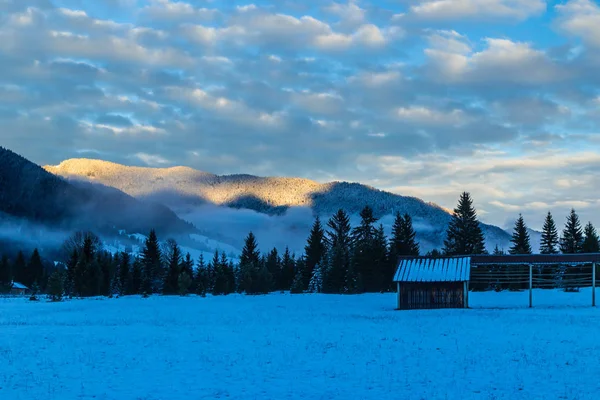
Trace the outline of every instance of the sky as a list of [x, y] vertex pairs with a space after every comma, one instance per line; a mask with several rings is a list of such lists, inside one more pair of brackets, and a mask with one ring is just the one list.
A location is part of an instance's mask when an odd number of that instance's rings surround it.
[[530, 226], [539, 229], [548, 210], [555, 212], [559, 225], [572, 206], [584, 220], [599, 223], [600, 103], [600, 6], [592, 0], [405, 0], [349, 1], [91, 0], [0, 0], [0, 144], [42, 165], [77, 157], [96, 158], [132, 165], [159, 167], [183, 165], [218, 174], [241, 173], [275, 176], [299, 176], [319, 181], [344, 180], [364, 183], [399, 194], [416, 196], [452, 209], [461, 191], [471, 191], [482, 220], [507, 228], [521, 212]]

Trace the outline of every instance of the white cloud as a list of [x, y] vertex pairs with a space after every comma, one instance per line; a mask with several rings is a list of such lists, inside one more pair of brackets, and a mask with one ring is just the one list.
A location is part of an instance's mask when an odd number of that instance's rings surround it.
[[156, 20], [171, 21], [209, 21], [215, 18], [219, 10], [213, 9], [195, 7], [189, 3], [181, 1], [159, 0], [152, 0], [151, 3], [140, 10], [142, 16]]
[[522, 20], [534, 15], [538, 15], [545, 11], [546, 5], [544, 0], [420, 0], [417, 4], [410, 7], [410, 13], [420, 18], [432, 20], [491, 19], [500, 18], [518, 20]]
[[403, 121], [417, 124], [422, 126], [439, 125], [443, 126], [447, 125], [454, 126], [459, 126], [467, 123], [469, 119], [462, 110], [455, 109], [447, 112], [445, 112], [421, 106], [412, 106], [410, 107], [401, 107], [396, 110], [397, 119], [398, 118]]
[[556, 9], [559, 15], [558, 23], [561, 30], [571, 35], [577, 36], [581, 38], [588, 44], [595, 47], [600, 47], [600, 7], [592, 1], [588, 0], [571, 0], [564, 4], [557, 5]]

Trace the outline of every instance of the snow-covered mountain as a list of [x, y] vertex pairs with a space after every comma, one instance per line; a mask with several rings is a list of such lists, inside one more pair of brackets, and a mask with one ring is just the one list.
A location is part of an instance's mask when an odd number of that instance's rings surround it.
[[[112, 187], [138, 198], [161, 202], [177, 212], [179, 216], [192, 222], [208, 236], [221, 235], [220, 241], [229, 241], [236, 247], [245, 234], [244, 230], [265, 231], [266, 241], [280, 247], [287, 244], [299, 250], [315, 214], [327, 219], [340, 208], [356, 216], [365, 205], [370, 205], [388, 229], [396, 212], [409, 213], [413, 218], [418, 235], [424, 250], [441, 247], [445, 231], [451, 216], [448, 211], [439, 206], [413, 197], [401, 196], [356, 183], [334, 182], [324, 184], [300, 178], [262, 177], [247, 175], [232, 175], [220, 176], [185, 167], [159, 168], [131, 167], [99, 160], [81, 159], [72, 159], [55, 166], [44, 167], [47, 171], [66, 178], [90, 181]], [[488, 248], [492, 249], [496, 244], [508, 248], [509, 235], [502, 229], [489, 225], [484, 225]], [[221, 225], [223, 229], [216, 229], [215, 225]]]

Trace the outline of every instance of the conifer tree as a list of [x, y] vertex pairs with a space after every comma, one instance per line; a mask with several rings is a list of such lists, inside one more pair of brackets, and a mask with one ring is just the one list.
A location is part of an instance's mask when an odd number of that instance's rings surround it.
[[406, 256], [418, 256], [420, 251], [419, 245], [416, 239], [416, 233], [413, 227], [412, 219], [409, 214], [402, 215], [397, 212], [392, 229], [391, 250], [395, 257]]
[[376, 265], [373, 261], [373, 251], [375, 232], [376, 231], [375, 224], [377, 221], [373, 214], [373, 210], [367, 205], [360, 213], [361, 219], [360, 225], [353, 229], [352, 234], [353, 252], [351, 262], [353, 269], [357, 277], [356, 283], [361, 282], [365, 286], [357, 286], [356, 291], [360, 292], [364, 291], [371, 292], [375, 292], [380, 290], [379, 286], [381, 282], [380, 276], [382, 271], [376, 271]]
[[390, 265], [388, 258], [387, 245], [387, 240], [383, 226], [381, 223], [379, 227], [375, 232], [372, 245], [371, 253], [372, 257], [373, 269], [375, 273], [373, 283], [373, 291], [388, 291], [392, 284], [393, 276], [389, 276], [388, 266]]
[[118, 267], [119, 275], [119, 281], [121, 286], [119, 295], [125, 295], [130, 293], [131, 281], [131, 258], [128, 252], [122, 252], [119, 258], [119, 269]]
[[56, 302], [62, 301], [64, 290], [63, 275], [60, 271], [56, 270], [51, 275], [48, 282], [48, 293], [51, 297], [51, 301]]
[[66, 265], [65, 290], [66, 296], [73, 296], [75, 291], [74, 282], [77, 265], [79, 259], [79, 255], [76, 248], [74, 248]]
[[313, 270], [313, 274], [309, 283], [308, 290], [309, 293], [320, 293], [322, 292], [323, 280], [323, 268], [322, 268], [320, 263], [318, 263]]
[[558, 231], [553, 218], [551, 212], [548, 212], [544, 224], [541, 237], [540, 248], [540, 254], [558, 254], [559, 238]]
[[444, 252], [448, 255], [466, 255], [483, 254], [486, 252], [485, 247], [484, 235], [478, 220], [476, 211], [473, 205], [473, 202], [469, 193], [463, 192], [455, 209], [448, 227], [446, 238], [444, 241]]
[[6, 288], [13, 282], [12, 275], [11, 266], [7, 255], [3, 255], [0, 262], [0, 292], [2, 288]]
[[281, 264], [282, 262], [280, 257], [276, 248], [272, 248], [274, 249], [268, 254], [266, 261], [266, 267], [268, 271], [272, 277], [274, 285], [273, 289], [279, 290], [279, 284], [281, 280], [282, 268]]
[[329, 249], [328, 264], [324, 275], [323, 290], [326, 293], [344, 293], [346, 286], [346, 276], [350, 267], [351, 257], [351, 245], [352, 241], [351, 234], [351, 229], [349, 216], [341, 208], [328, 222], [329, 229], [326, 234], [326, 240]]
[[41, 286], [44, 269], [40, 254], [37, 248], [33, 250], [29, 263], [27, 267], [26, 282], [22, 282], [27, 286], [31, 287], [35, 283]]
[[583, 244], [584, 237], [579, 218], [575, 210], [572, 209], [567, 219], [560, 243], [561, 252], [565, 254], [581, 253]]
[[304, 281], [305, 287], [307, 287], [312, 276], [315, 266], [320, 263], [325, 255], [326, 249], [324, 231], [319, 217], [317, 216], [313, 225], [305, 247], [305, 258], [306, 264]]
[[13, 272], [14, 280], [24, 284], [24, 282], [27, 278], [28, 273], [27, 270], [27, 264], [25, 260], [25, 257], [22, 251], [19, 251], [15, 260], [13, 268]]
[[584, 229], [584, 239], [582, 247], [582, 253], [596, 253], [600, 252], [600, 239], [596, 230], [592, 223], [588, 222]]
[[196, 266], [195, 282], [194, 283], [195, 291], [198, 295], [205, 296], [209, 288], [208, 270], [205, 262], [203, 254], [201, 252], [198, 262]]
[[256, 238], [251, 231], [245, 240], [245, 244], [240, 257], [239, 271], [240, 275], [240, 286], [239, 290], [248, 294], [254, 294], [261, 293], [260, 284], [261, 286], [262, 281], [259, 282], [259, 276], [262, 265], [261, 261], [261, 257], [256, 240]]
[[290, 252], [287, 246], [281, 262], [281, 271], [280, 278], [277, 289], [281, 291], [290, 290], [294, 279], [295, 261]]
[[134, 294], [138, 294], [142, 293], [143, 269], [144, 271], [143, 261], [137, 256], [132, 263], [131, 272], [131, 284], [129, 293]]
[[162, 254], [155, 230], [151, 230], [147, 239], [146, 239], [144, 248], [142, 251], [141, 259], [143, 267], [142, 274], [142, 292], [147, 295], [160, 292], [164, 273], [162, 261]]
[[194, 292], [196, 291], [195, 286], [196, 283], [194, 277], [195, 277], [194, 268], [194, 262], [189, 252], [188, 252], [184, 258], [181, 265], [181, 271], [186, 273], [190, 278], [192, 281], [189, 287], [189, 292], [195, 293]]
[[299, 258], [296, 263], [296, 268], [294, 278], [290, 290], [291, 294], [300, 294], [305, 292], [304, 283], [304, 267], [305, 263], [303, 257]]
[[185, 296], [189, 293], [189, 289], [192, 283], [192, 279], [189, 275], [185, 270], [182, 270], [178, 278], [178, 282], [177, 286], [178, 288], [178, 292], [181, 296]]
[[227, 280], [228, 284], [227, 287], [228, 291], [224, 294], [230, 294], [235, 292], [236, 290], [236, 278], [235, 280], [236, 272], [236, 267], [232, 260], [230, 261], [227, 266]]
[[163, 287], [163, 293], [167, 295], [171, 295], [179, 293], [178, 283], [182, 268], [182, 257], [181, 250], [178, 245], [174, 240], [170, 239], [167, 242], [168, 247], [165, 262], [167, 270]]
[[515, 224], [515, 225], [511, 240], [512, 245], [509, 251], [510, 254], [531, 254], [530, 236], [527, 229], [523, 216], [520, 214]]
[[223, 275], [220, 257], [219, 251], [217, 249], [214, 254], [213, 258], [209, 264], [208, 268], [210, 272], [211, 281], [209, 285], [212, 295], [218, 295], [223, 294]]

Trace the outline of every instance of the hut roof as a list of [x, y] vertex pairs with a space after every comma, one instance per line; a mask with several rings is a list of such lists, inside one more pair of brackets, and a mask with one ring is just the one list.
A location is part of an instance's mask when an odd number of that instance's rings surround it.
[[401, 259], [399, 266], [394, 277], [394, 282], [464, 282], [469, 280], [470, 275], [471, 261], [471, 257], [447, 257], [445, 258], [409, 258]]
[[15, 289], [29, 289], [29, 288], [21, 283], [17, 282], [13, 282], [12, 284], [12, 288]]

